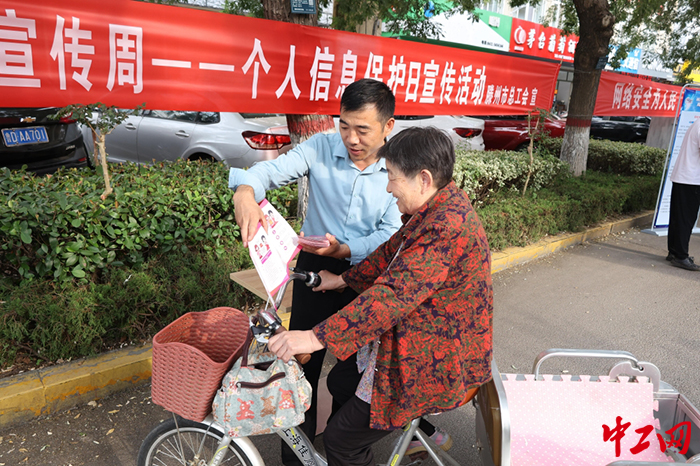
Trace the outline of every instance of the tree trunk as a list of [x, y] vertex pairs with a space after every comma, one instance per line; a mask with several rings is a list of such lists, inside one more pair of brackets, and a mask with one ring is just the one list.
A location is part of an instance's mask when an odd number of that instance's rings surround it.
[[560, 159], [570, 164], [571, 173], [575, 176], [579, 176], [585, 173], [586, 168], [591, 119], [593, 115], [601, 70], [596, 69], [599, 58], [607, 55], [610, 41], [613, 34], [615, 19], [609, 10], [608, 0], [573, 0], [579, 20], [579, 30], [580, 38], [576, 48], [574, 64], [574, 77], [566, 129], [563, 140]]
[[[287, 114], [287, 123], [292, 145], [295, 146], [319, 132], [335, 132], [335, 127], [332, 118], [326, 115], [297, 115]], [[280, 21], [309, 26], [317, 26], [317, 15], [292, 14], [290, 0], [262, 0], [265, 19]], [[305, 218], [308, 201], [308, 181], [306, 176], [298, 180], [298, 201], [297, 216], [303, 224]]]
[[98, 136], [98, 141], [97, 143], [100, 161], [105, 182], [105, 189], [102, 195], [101, 194], [101, 199], [104, 200], [113, 192], [111, 185], [107, 162], [105, 146], [105, 135], [100, 133]]
[[262, 0], [264, 12], [264, 19], [286, 22], [309, 26], [317, 26], [318, 22], [318, 15], [298, 14], [291, 14], [291, 0]]
[[100, 160], [98, 143], [97, 132], [91, 126], [90, 128], [93, 139], [93, 152], [94, 166], [95, 168], [100, 165]]
[[[292, 145], [295, 146], [308, 139], [315, 134], [320, 132], [329, 133], [335, 132], [335, 126], [331, 116], [323, 115], [299, 115], [287, 114], [286, 117]], [[309, 189], [308, 182], [308, 177], [304, 176], [297, 181], [298, 196], [297, 215], [302, 224], [305, 218], [308, 204]]]

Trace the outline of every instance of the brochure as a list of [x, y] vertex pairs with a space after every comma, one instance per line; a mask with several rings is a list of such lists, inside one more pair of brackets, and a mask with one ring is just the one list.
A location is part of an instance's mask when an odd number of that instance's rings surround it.
[[267, 233], [259, 223], [255, 235], [248, 245], [249, 253], [268, 295], [273, 302], [277, 292], [289, 277], [289, 264], [296, 256], [301, 249], [297, 235], [293, 229], [272, 205], [265, 199], [259, 204], [269, 225]]

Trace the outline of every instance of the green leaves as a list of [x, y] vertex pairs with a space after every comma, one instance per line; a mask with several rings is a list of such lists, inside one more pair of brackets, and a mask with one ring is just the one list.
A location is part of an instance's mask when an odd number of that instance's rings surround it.
[[[232, 191], [227, 187], [228, 169], [220, 164], [189, 163], [180, 161], [139, 168], [132, 164], [116, 165], [110, 167], [119, 183], [114, 197], [104, 201], [100, 197], [100, 175], [92, 171], [63, 170], [48, 178], [29, 176], [21, 171], [0, 170], [0, 262], [7, 265], [16, 283], [42, 277], [62, 282], [77, 281], [85, 284], [98, 272], [108, 267], [134, 266], [143, 263], [152, 256], [171, 251], [203, 250], [212, 251], [219, 255], [237, 243], [240, 233], [234, 221]], [[270, 200], [284, 216], [294, 215], [296, 206], [296, 187], [287, 187], [270, 192]]]
[[89, 127], [93, 130], [105, 135], [128, 118], [128, 116], [139, 111], [145, 107], [145, 103], [140, 105], [135, 108], [130, 110], [126, 110], [113, 106], [108, 106], [100, 102], [84, 105], [83, 104], [69, 105], [59, 110], [52, 118], [56, 119], [67, 116]]
[[566, 164], [548, 154], [537, 154], [532, 161], [527, 153], [508, 151], [464, 151], [458, 149], [453, 178], [458, 186], [465, 191], [475, 205], [492, 202], [492, 196], [500, 191], [521, 191], [531, 169], [532, 170], [529, 186], [531, 191], [536, 191], [567, 172]]
[[29, 244], [32, 242], [31, 235], [31, 231], [29, 230], [23, 230], [22, 232], [21, 230], [20, 236], [23, 243]]
[[[625, 175], [656, 175], [662, 172], [666, 158], [666, 150], [639, 144], [614, 141], [590, 139], [587, 163], [587, 170], [604, 171]], [[539, 146], [558, 157], [561, 150], [562, 139], [546, 138], [539, 142]]]

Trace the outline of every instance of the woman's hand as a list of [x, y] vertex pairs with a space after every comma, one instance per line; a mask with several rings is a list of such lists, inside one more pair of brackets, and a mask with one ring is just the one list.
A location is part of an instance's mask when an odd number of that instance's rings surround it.
[[276, 354], [278, 358], [282, 359], [286, 364], [294, 355], [314, 352], [324, 348], [323, 344], [318, 340], [312, 330], [306, 331], [283, 331], [271, 337], [267, 345], [269, 350]]
[[316, 292], [321, 291], [326, 292], [324, 291], [335, 290], [340, 291], [348, 286], [344, 281], [341, 275], [337, 275], [330, 272], [326, 270], [323, 270], [318, 273], [321, 279], [321, 284], [312, 290]]

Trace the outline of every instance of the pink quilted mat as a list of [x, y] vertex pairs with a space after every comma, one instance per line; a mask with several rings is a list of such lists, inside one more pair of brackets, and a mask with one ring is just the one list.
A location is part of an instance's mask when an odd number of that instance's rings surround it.
[[[582, 381], [571, 381], [571, 375], [562, 375], [562, 381], [552, 381], [552, 375], [542, 375], [546, 380], [535, 382], [533, 374], [525, 375], [526, 380], [515, 380], [516, 374], [505, 374], [508, 379], [503, 381], [511, 418], [511, 466], [566, 466], [602, 466], [617, 460], [672, 462], [661, 450], [655, 433], [659, 425], [653, 414], [658, 405], [653, 399], [653, 385], [640, 376], [639, 382], [629, 382], [627, 377], [620, 377], [620, 382], [610, 382], [608, 377], [601, 376], [599, 381], [590, 381], [588, 376], [581, 376]], [[638, 445], [643, 435], [634, 431], [649, 425], [654, 426], [655, 430], [651, 431], [635, 454], [630, 451]], [[621, 425], [630, 424], [620, 435], [621, 428], [617, 428], [617, 417], [621, 417]], [[609, 427], [609, 437], [605, 442], [603, 424]], [[620, 442], [620, 457], [616, 456], [616, 437]], [[649, 445], [642, 450], [645, 442]]]

